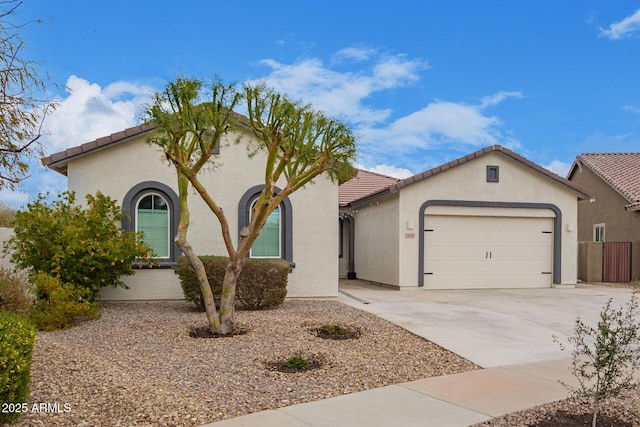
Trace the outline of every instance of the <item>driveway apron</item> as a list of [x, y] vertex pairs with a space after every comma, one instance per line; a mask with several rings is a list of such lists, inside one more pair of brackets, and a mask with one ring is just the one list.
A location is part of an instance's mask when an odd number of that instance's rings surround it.
[[568, 351], [561, 351], [559, 344], [554, 341], [554, 337], [566, 345], [568, 336], [572, 336], [576, 318], [580, 317], [587, 324], [596, 325], [602, 310], [609, 298], [613, 298], [613, 307], [623, 306], [629, 299], [632, 292], [628, 289], [585, 285], [571, 288], [522, 289], [434, 290], [421, 289], [397, 291], [359, 280], [340, 281], [340, 301], [381, 317], [437, 344], [485, 368], [571, 357]]

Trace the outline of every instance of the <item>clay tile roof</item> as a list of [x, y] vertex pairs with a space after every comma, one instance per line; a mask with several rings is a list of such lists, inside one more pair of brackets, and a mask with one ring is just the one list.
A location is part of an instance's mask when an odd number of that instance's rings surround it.
[[357, 175], [339, 186], [339, 206], [345, 206], [355, 200], [362, 198], [386, 188], [399, 181], [398, 179], [384, 175], [360, 169], [357, 169]]
[[602, 179], [615, 190], [630, 202], [626, 209], [635, 209], [640, 206], [640, 153], [587, 153], [578, 155], [576, 161], [581, 163]]

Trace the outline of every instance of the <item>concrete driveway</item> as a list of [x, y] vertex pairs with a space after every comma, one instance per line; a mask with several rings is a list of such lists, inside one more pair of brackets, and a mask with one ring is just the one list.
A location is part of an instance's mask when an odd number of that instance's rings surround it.
[[557, 336], [561, 342], [567, 343], [567, 337], [572, 335], [576, 318], [580, 317], [584, 322], [596, 326], [599, 316], [610, 297], [614, 308], [624, 306], [631, 296], [631, 289], [579, 285], [574, 288], [522, 289], [454, 290], [393, 290], [357, 280], [345, 280], [340, 282], [340, 301], [379, 316], [462, 356], [484, 368], [542, 361], [570, 357], [570, 351], [562, 351], [552, 337]]

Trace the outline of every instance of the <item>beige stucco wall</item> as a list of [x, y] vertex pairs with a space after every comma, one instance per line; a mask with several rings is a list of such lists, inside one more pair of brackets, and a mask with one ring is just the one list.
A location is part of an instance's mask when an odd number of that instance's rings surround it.
[[640, 211], [627, 211], [623, 208], [630, 203], [590, 170], [584, 167], [575, 169], [570, 178], [574, 182], [587, 190], [594, 200], [580, 201], [578, 205], [579, 219], [579, 241], [594, 241], [593, 226], [597, 224], [605, 224], [605, 241], [617, 242], [640, 241]]
[[[293, 227], [293, 260], [296, 265], [289, 277], [288, 297], [333, 297], [337, 295], [338, 265], [338, 220], [337, 185], [324, 176], [320, 176], [311, 184], [291, 195]], [[143, 137], [136, 140], [128, 141], [71, 161], [68, 165], [68, 189], [76, 192], [79, 196], [99, 190], [121, 203], [125, 195], [134, 185], [146, 181], [156, 181], [169, 186], [177, 193], [176, 179], [174, 169], [162, 161], [163, 155], [157, 148], [147, 145]], [[226, 214], [233, 239], [237, 244], [238, 216], [238, 203], [243, 194], [250, 188], [263, 183], [264, 155], [259, 153], [251, 159], [247, 158], [246, 145], [230, 143], [232, 138], [221, 143], [218, 167], [209, 171], [202, 172], [200, 177], [209, 192]], [[143, 270], [125, 280], [132, 289], [127, 291], [122, 289], [104, 290], [104, 299], [155, 299], [162, 295], [172, 298], [182, 298], [177, 276], [171, 269], [154, 271]], [[188, 237], [197, 253], [204, 255], [226, 255], [218, 221], [196, 193], [190, 197], [191, 224]]]
[[[387, 212], [395, 212], [396, 225], [393, 236], [388, 237], [390, 241], [398, 243], [397, 258], [388, 258], [386, 253], [371, 251], [367, 259], [356, 257], [358, 277], [361, 277], [362, 265], [372, 263], [377, 269], [387, 270], [384, 283], [405, 287], [418, 287], [419, 235], [420, 207], [427, 200], [450, 200], [549, 203], [557, 206], [562, 211], [562, 227], [561, 280], [562, 284], [575, 284], [577, 279], [577, 197], [576, 193], [504, 155], [497, 153], [490, 153], [419, 182], [403, 188], [395, 198], [386, 203], [393, 205], [385, 208]], [[366, 227], [374, 234], [382, 230], [383, 215], [375, 215], [374, 210], [378, 210], [382, 213], [381, 207], [359, 207], [357, 228], [363, 229], [364, 218], [373, 222]], [[504, 210], [469, 208], [462, 209], [476, 209], [476, 213], [495, 215], [550, 216], [552, 211], [543, 213], [536, 210]], [[499, 183], [486, 182], [486, 165], [499, 166]], [[394, 272], [398, 271], [396, 277], [387, 277]], [[361, 246], [360, 240], [356, 239], [356, 246]]]
[[376, 201], [372, 204], [359, 208], [352, 213], [355, 219], [355, 269], [358, 278], [398, 286], [399, 269], [399, 229], [398, 196], [394, 195], [390, 198]]
[[602, 259], [603, 253], [603, 246], [601, 242], [579, 241], [578, 246], [578, 279], [587, 282], [601, 282], [603, 277]]

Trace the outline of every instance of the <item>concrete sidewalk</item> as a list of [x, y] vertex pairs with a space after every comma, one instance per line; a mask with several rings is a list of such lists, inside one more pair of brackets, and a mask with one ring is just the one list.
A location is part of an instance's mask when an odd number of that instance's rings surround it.
[[608, 298], [614, 298], [614, 306], [624, 305], [632, 292], [628, 289], [588, 287], [571, 289], [547, 289], [431, 291], [417, 290], [397, 291], [356, 280], [341, 282], [339, 301], [372, 313], [442, 346], [487, 369], [458, 374], [424, 379], [268, 411], [260, 412], [216, 423], [208, 426], [285, 426], [331, 426], [360, 427], [412, 426], [464, 427], [568, 397], [567, 389], [558, 381], [577, 387], [577, 381], [570, 372], [571, 361], [568, 352], [561, 352], [553, 336], [563, 341], [572, 333], [576, 317], [580, 316], [585, 322], [595, 324]]
[[207, 425], [218, 427], [267, 427], [342, 426], [346, 427], [427, 426], [450, 427], [465, 427], [507, 414], [568, 397], [567, 392], [558, 379], [574, 385], [575, 380], [569, 373], [570, 359], [559, 359], [550, 361], [493, 368], [458, 374], [424, 379], [308, 403], [256, 413]]

